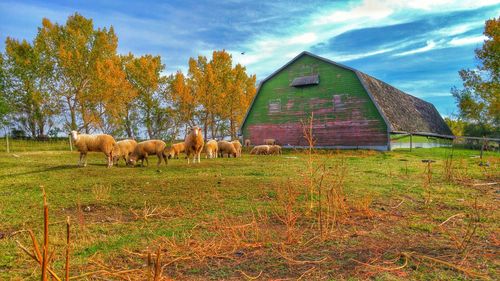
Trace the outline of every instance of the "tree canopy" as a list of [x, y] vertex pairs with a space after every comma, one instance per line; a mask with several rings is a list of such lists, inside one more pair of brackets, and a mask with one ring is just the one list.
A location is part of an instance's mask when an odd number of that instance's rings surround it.
[[456, 100], [459, 110], [459, 117], [471, 125], [465, 127], [465, 134], [483, 136], [500, 136], [500, 33], [500, 17], [492, 19], [486, 21], [485, 25], [484, 34], [486, 38], [482, 47], [475, 50], [476, 57], [479, 63], [475, 69], [464, 69], [459, 72], [463, 85], [463, 89], [453, 88], [452, 93]]
[[75, 130], [86, 132], [105, 132], [125, 137], [174, 138], [194, 124], [204, 126], [206, 137], [237, 136], [237, 129], [255, 92], [255, 75], [247, 75], [245, 67], [238, 64], [233, 67], [232, 56], [224, 50], [214, 51], [210, 60], [203, 56], [188, 59], [189, 71], [185, 74], [180, 71], [168, 76], [164, 73], [166, 69], [161, 57], [149, 54], [139, 56], [129, 53], [124, 55], [118, 53], [118, 38], [113, 27], [95, 27], [92, 19], [76, 13], [68, 17], [63, 25], [44, 18], [33, 41], [21, 40], [7, 37], [5, 53], [0, 53], [0, 120], [6, 120], [8, 115], [14, 126], [35, 138], [45, 137], [51, 132]]

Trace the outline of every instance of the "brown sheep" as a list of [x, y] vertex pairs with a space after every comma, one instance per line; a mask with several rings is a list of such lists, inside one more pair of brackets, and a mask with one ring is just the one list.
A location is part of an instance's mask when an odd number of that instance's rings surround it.
[[203, 149], [204, 145], [204, 141], [201, 128], [200, 128], [196, 126], [191, 129], [190, 133], [186, 136], [185, 141], [185, 152], [187, 156], [188, 161], [188, 165], [190, 162], [190, 158], [192, 154], [193, 159], [193, 163], [196, 163], [196, 159], [197, 159], [199, 164], [200, 162], [200, 155]]
[[218, 145], [216, 140], [210, 140], [205, 144], [205, 148], [204, 149], [206, 154], [206, 158], [217, 158], [218, 156]]
[[168, 156], [169, 160], [170, 158], [174, 158], [179, 159], [179, 156], [180, 154], [185, 152], [185, 146], [184, 142], [181, 142], [173, 144], [169, 150]]
[[113, 148], [116, 142], [112, 136], [106, 134], [92, 135], [84, 134], [80, 134], [76, 131], [71, 131], [71, 139], [73, 143], [77, 149], [80, 153], [80, 158], [77, 166], [81, 166], [85, 167], [87, 164], [87, 156], [86, 158], [88, 152], [102, 152], [106, 155], [107, 159], [107, 168], [112, 167], [113, 163]]
[[268, 145], [258, 145], [260, 146], [256, 146], [251, 150], [250, 154], [257, 155], [265, 155], [269, 154], [270, 146]]
[[122, 157], [127, 165], [130, 154], [134, 151], [136, 146], [137, 146], [137, 142], [136, 141], [131, 139], [126, 139], [128, 140], [123, 140], [119, 141], [114, 145], [113, 152], [113, 159], [114, 165], [118, 165], [119, 159]]
[[271, 155], [280, 155], [282, 154], [282, 150], [281, 146], [277, 145], [273, 145], [269, 147], [269, 149], [268, 154]]
[[222, 159], [224, 154], [227, 154], [227, 156], [229, 159], [232, 154], [234, 158], [235, 157], [237, 156], [237, 151], [233, 143], [231, 143], [227, 141], [219, 141], [218, 143], [219, 155]]
[[149, 140], [138, 143], [135, 149], [131, 154], [129, 158], [129, 165], [135, 166], [138, 160], [141, 160], [141, 166], [143, 166], [145, 159], [148, 166], [149, 166], [148, 155], [157, 155], [158, 159], [157, 167], [159, 167], [163, 159], [165, 161], [165, 165], [168, 165], [167, 155], [165, 154], [166, 143], [160, 140]]
[[274, 139], [264, 139], [264, 145], [274, 145], [276, 144], [276, 140]]
[[244, 141], [245, 147], [250, 147], [251, 143], [250, 139], [247, 139]]
[[242, 153], [242, 146], [240, 142], [238, 141], [240, 140], [235, 140], [231, 141], [231, 142], [235, 148], [237, 153], [237, 156], [240, 157], [241, 157]]

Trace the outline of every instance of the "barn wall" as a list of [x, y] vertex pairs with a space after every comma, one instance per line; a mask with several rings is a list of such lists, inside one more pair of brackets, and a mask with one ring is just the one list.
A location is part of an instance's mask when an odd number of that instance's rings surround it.
[[[314, 111], [313, 133], [316, 139], [316, 146], [332, 146], [349, 147], [366, 146], [383, 147], [388, 144], [386, 124], [374, 105], [354, 72], [328, 63], [305, 54], [262, 85], [242, 129], [243, 137], [250, 139], [253, 144], [261, 144], [265, 138], [273, 138], [283, 145], [302, 146], [306, 145], [302, 129], [302, 124]], [[292, 80], [299, 76], [319, 74], [320, 78], [319, 85], [296, 88], [288, 86]]]

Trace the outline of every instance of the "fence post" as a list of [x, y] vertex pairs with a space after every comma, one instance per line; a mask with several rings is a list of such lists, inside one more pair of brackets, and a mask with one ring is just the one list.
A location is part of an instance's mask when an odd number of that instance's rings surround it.
[[410, 153], [412, 150], [412, 135], [410, 132]]
[[5, 135], [6, 137], [6, 141], [7, 153], [10, 153], [9, 137], [9, 135], [7, 131]]
[[69, 135], [69, 139], [70, 151], [73, 151], [72, 144], [72, 140], [71, 135]]
[[484, 135], [482, 141], [481, 145], [480, 156], [481, 162], [483, 158], [483, 152], [485, 144], [485, 139]]

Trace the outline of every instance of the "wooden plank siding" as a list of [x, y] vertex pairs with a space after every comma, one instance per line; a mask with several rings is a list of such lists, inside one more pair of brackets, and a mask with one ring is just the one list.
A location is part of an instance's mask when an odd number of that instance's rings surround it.
[[[307, 145], [303, 135], [303, 123], [307, 121], [313, 111], [314, 115], [313, 133], [317, 146], [326, 147], [387, 147], [388, 143], [387, 125], [368, 95], [354, 71], [331, 64], [308, 55], [303, 55], [270, 78], [262, 84], [249, 111], [242, 129], [242, 134], [245, 139], [250, 139], [253, 144], [262, 144], [264, 139], [272, 138], [282, 145], [299, 146]], [[290, 87], [291, 83], [296, 77], [319, 74], [319, 84], [301, 87]]]

